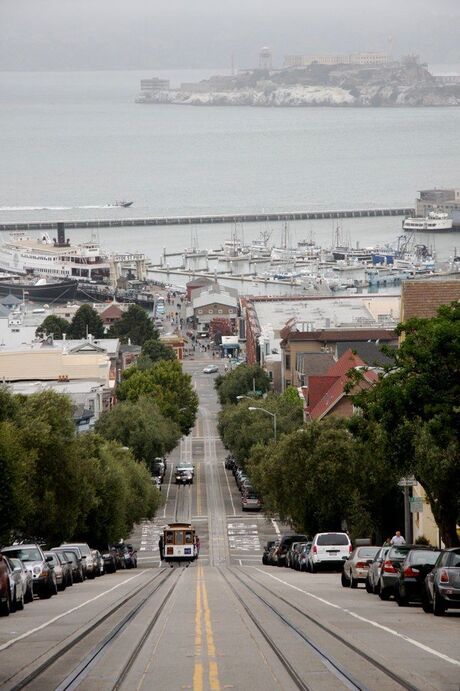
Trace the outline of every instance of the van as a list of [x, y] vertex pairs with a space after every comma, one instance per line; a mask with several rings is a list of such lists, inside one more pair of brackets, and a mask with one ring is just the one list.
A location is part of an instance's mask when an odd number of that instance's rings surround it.
[[320, 565], [328, 565], [337, 567], [341, 567], [352, 551], [352, 545], [349, 536], [343, 532], [324, 532], [315, 534], [313, 539], [308, 562], [309, 569], [313, 574]]

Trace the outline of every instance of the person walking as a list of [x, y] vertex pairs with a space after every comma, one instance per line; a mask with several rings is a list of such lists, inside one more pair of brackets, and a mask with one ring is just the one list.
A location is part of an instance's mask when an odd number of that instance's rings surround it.
[[163, 535], [160, 535], [159, 541], [158, 544], [160, 555], [160, 559], [163, 560]]
[[200, 547], [200, 539], [198, 535], [196, 535], [195, 539], [196, 557], [197, 558], [199, 557]]
[[400, 530], [396, 530], [395, 534], [391, 539], [390, 544], [393, 545], [401, 545], [406, 543], [405, 539], [401, 534]]
[[391, 538], [389, 537], [387, 537], [384, 542], [383, 544], [384, 548], [386, 546], [391, 546]]

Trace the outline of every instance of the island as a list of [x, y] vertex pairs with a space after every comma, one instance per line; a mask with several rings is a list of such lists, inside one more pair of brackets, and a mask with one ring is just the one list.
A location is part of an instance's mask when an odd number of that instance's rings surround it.
[[287, 65], [276, 70], [265, 64], [254, 69], [243, 70], [234, 75], [217, 75], [197, 83], [184, 83], [178, 88], [171, 88], [168, 80], [154, 78], [141, 81], [141, 94], [135, 101], [144, 104], [170, 104], [204, 106], [302, 107], [311, 106], [332, 106], [341, 107], [460, 106], [460, 76], [435, 76], [416, 56], [409, 56], [398, 60], [383, 59], [363, 63], [352, 57], [344, 58], [327, 65], [327, 61], [312, 60], [306, 64], [291, 59]]

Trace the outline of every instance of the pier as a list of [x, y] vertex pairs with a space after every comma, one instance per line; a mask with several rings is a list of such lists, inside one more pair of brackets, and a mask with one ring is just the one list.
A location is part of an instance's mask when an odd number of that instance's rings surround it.
[[[310, 211], [231, 214], [184, 216], [149, 217], [139, 218], [98, 219], [86, 220], [64, 220], [65, 226], [70, 229], [86, 228], [126, 227], [143, 226], [168, 226], [191, 225], [226, 223], [240, 223], [336, 219], [368, 217], [411, 216], [415, 215], [415, 210], [412, 206], [402, 208], [383, 208]], [[29, 221], [31, 222], [0, 223], [0, 231], [50, 230], [56, 228], [57, 221]]]

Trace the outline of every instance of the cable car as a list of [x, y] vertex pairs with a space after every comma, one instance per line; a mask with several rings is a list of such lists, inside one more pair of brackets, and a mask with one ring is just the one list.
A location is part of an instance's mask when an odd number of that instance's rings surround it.
[[162, 559], [167, 562], [181, 561], [190, 562], [195, 560], [198, 554], [197, 545], [197, 538], [195, 528], [189, 523], [172, 523], [165, 527], [163, 531]]

